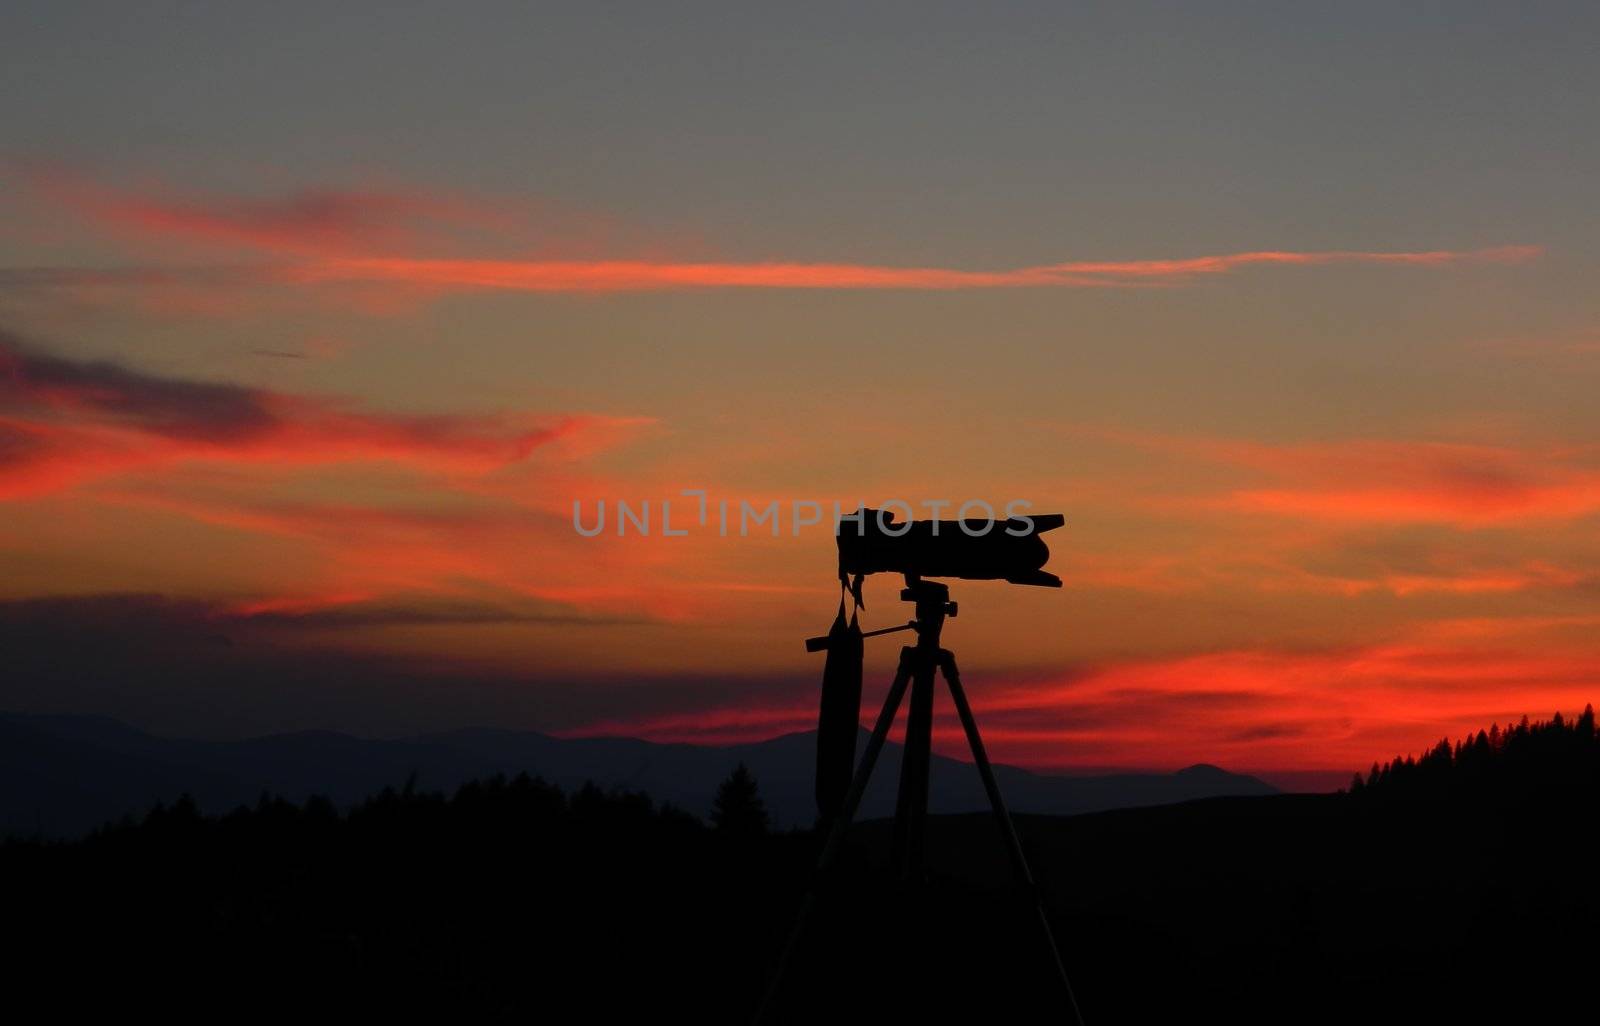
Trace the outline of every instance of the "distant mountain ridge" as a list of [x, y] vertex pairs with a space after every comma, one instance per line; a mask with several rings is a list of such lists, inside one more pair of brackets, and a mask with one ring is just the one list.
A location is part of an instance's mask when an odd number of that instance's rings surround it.
[[[187, 793], [207, 812], [218, 813], [256, 800], [264, 790], [297, 801], [318, 793], [342, 806], [413, 779], [420, 789], [448, 791], [473, 778], [526, 772], [571, 790], [591, 781], [603, 787], [638, 790], [704, 817], [720, 781], [741, 761], [754, 773], [776, 827], [809, 826], [814, 816], [812, 789], [815, 733], [795, 733], [756, 743], [712, 747], [621, 738], [559, 738], [535, 732], [484, 728], [463, 729], [392, 740], [364, 739], [328, 730], [288, 733], [230, 742], [157, 737], [105, 717], [0, 714], [0, 834], [70, 837]], [[1173, 773], [1124, 773], [1089, 776], [1050, 776], [1002, 764], [994, 768], [1014, 812], [1059, 815], [1177, 802], [1214, 796], [1274, 794], [1276, 789], [1259, 779], [1202, 763]], [[931, 775], [930, 810], [941, 814], [988, 808], [980, 780], [971, 764], [935, 755]], [[892, 815], [902, 747], [892, 742], [885, 747], [863, 803], [862, 819]]]

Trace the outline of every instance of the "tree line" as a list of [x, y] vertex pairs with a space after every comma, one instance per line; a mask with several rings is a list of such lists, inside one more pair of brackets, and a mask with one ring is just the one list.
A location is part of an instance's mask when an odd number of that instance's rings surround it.
[[1516, 724], [1495, 725], [1454, 741], [1444, 738], [1419, 756], [1398, 756], [1387, 762], [1374, 762], [1367, 774], [1355, 774], [1348, 789], [1352, 795], [1374, 798], [1441, 798], [1526, 800], [1532, 798], [1595, 794], [1600, 788], [1600, 743], [1592, 705], [1586, 705], [1581, 715], [1568, 719], [1558, 712], [1549, 720], [1532, 721], [1525, 715]]

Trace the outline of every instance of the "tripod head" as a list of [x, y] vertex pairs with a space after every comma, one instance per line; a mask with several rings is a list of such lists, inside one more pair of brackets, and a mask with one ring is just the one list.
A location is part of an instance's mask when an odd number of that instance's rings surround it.
[[[915, 603], [915, 618], [901, 625], [862, 632], [862, 638], [871, 637], [915, 629], [919, 635], [919, 643], [927, 643], [936, 649], [944, 619], [958, 615], [958, 603], [949, 599], [949, 587], [942, 583], [923, 580], [914, 574], [905, 574], [905, 585], [900, 594], [901, 601]], [[830, 647], [831, 635], [806, 638], [805, 645], [808, 652], [824, 651]]]
[[942, 583], [922, 580], [912, 575], [906, 574], [906, 587], [901, 590], [900, 600], [914, 603], [915, 619], [907, 624], [918, 632], [918, 645], [937, 650], [941, 631], [945, 618], [957, 616], [959, 604], [949, 599], [949, 587]]

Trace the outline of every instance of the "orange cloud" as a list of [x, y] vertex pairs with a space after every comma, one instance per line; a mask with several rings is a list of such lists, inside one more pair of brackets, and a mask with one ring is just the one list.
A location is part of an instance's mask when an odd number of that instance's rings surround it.
[[[297, 578], [293, 591], [260, 590], [251, 572], [243, 583], [251, 597], [236, 607], [245, 612], [300, 616], [350, 603], [383, 603], [397, 595], [472, 598], [486, 595], [551, 603], [592, 616], [680, 623], [717, 623], [750, 613], [753, 603], [782, 604], [795, 595], [828, 590], [776, 586], [750, 580], [750, 567], [727, 561], [726, 540], [705, 532], [663, 544], [660, 536], [602, 534], [593, 538], [577, 537], [562, 487], [538, 476], [536, 495], [474, 490], [472, 481], [451, 480], [452, 498], [442, 503], [436, 490], [422, 493], [406, 504], [376, 505], [350, 501], [284, 499], [272, 480], [255, 473], [214, 488], [169, 470], [161, 474], [98, 486], [92, 494], [96, 503], [149, 510], [248, 534], [280, 538], [311, 555], [312, 571]], [[617, 652], [588, 654], [590, 663]]]
[[927, 267], [907, 268], [849, 264], [757, 263], [687, 263], [631, 261], [544, 261], [423, 259], [383, 257], [334, 259], [284, 270], [289, 279], [309, 283], [399, 283], [435, 289], [457, 289], [595, 293], [697, 288], [952, 290], [982, 288], [1056, 287], [1097, 288], [1122, 287], [1144, 283], [1178, 283], [1198, 276], [1223, 274], [1254, 265], [1310, 266], [1343, 263], [1394, 264], [1432, 267], [1460, 263], [1521, 263], [1538, 257], [1539, 247], [1520, 246], [1468, 251], [1391, 252], [1253, 252], [1183, 259], [1110, 262], [1073, 262], [996, 271], [977, 271]]
[[1470, 569], [1452, 570], [1442, 569], [1431, 573], [1383, 571], [1370, 577], [1341, 576], [1303, 572], [1291, 576], [1291, 586], [1352, 597], [1375, 592], [1386, 592], [1399, 597], [1428, 594], [1469, 595], [1500, 594], [1545, 588], [1571, 588], [1593, 583], [1593, 575], [1553, 565], [1545, 561], [1529, 561], [1521, 564], [1498, 569], [1474, 570]]
[[1587, 515], [1600, 509], [1600, 472], [1558, 472], [1557, 479], [1540, 485], [1524, 481], [1456, 485], [1437, 483], [1408, 487], [1257, 489], [1239, 490], [1220, 503], [1223, 507], [1245, 512], [1257, 512], [1335, 520], [1400, 523], [1423, 522], [1483, 525], [1530, 519], [1561, 519]]
[[629, 260], [537, 260], [353, 256], [227, 267], [21, 268], [0, 269], [0, 282], [31, 288], [105, 291], [117, 287], [158, 291], [191, 310], [231, 309], [239, 303], [206, 303], [195, 290], [233, 291], [264, 284], [363, 290], [352, 294], [362, 307], [377, 313], [408, 308], [397, 296], [426, 299], [450, 293], [499, 291], [556, 294], [592, 294], [713, 289], [946, 291], [984, 289], [1045, 288], [1096, 289], [1183, 285], [1199, 277], [1227, 274], [1255, 265], [1306, 266], [1361, 264], [1435, 267], [1481, 263], [1521, 263], [1537, 258], [1539, 247], [1503, 247], [1468, 251], [1386, 252], [1255, 252], [1172, 260], [1062, 263], [992, 271], [945, 268], [785, 262], [693, 262]]
[[1357, 439], [1331, 442], [1274, 444], [1245, 440], [1173, 436], [1128, 432], [1094, 432], [1104, 439], [1153, 451], [1250, 471], [1267, 479], [1258, 485], [1242, 485], [1200, 500], [1180, 499], [1176, 504], [1249, 513], [1265, 513], [1301, 519], [1381, 523], [1438, 523], [1469, 527], [1584, 516], [1600, 509], [1600, 450], [1592, 446], [1550, 445], [1521, 447], [1434, 442]]
[[1077, 262], [1036, 269], [1063, 273], [1135, 278], [1182, 278], [1200, 275], [1222, 274], [1253, 265], [1312, 266], [1344, 263], [1437, 266], [1466, 262], [1510, 264], [1524, 263], [1542, 255], [1542, 246], [1515, 245], [1462, 251], [1444, 250], [1410, 252], [1321, 251], [1315, 252], [1260, 251], [1164, 260]]

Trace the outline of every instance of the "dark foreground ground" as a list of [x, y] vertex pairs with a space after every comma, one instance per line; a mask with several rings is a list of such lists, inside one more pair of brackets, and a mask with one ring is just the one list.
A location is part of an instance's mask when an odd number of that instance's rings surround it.
[[[350, 1014], [609, 1021], [671, 1015], [707, 1022], [745, 1022], [757, 1005], [797, 906], [816, 844], [808, 834], [740, 836], [654, 809], [640, 797], [561, 793], [527, 781], [468, 788], [453, 798], [391, 793], [343, 817], [326, 806], [271, 803], [216, 821], [177, 808], [68, 846], [13, 843], [0, 849], [6, 1004], [56, 1012], [144, 1010], [167, 1016]], [[1222, 799], [1077, 817], [1018, 820], [1088, 1022], [1547, 1021], [1564, 1012], [1592, 1022], [1597, 941], [1594, 810], [1525, 801], [1478, 809], [1456, 801], [1389, 801], [1334, 795]], [[830, 880], [776, 1006], [776, 1021], [1042, 1021], [1062, 1010], [1026, 898], [1013, 889], [992, 819], [965, 815], [930, 821], [931, 884], [908, 888], [883, 873], [887, 823], [862, 824], [842, 868]]]

